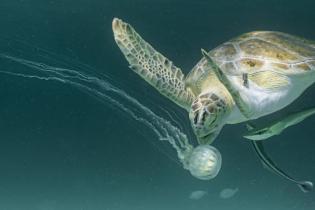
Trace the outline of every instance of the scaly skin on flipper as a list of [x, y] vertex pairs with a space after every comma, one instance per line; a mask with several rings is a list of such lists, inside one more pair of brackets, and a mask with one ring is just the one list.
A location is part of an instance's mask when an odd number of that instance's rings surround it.
[[246, 103], [243, 100], [239, 92], [236, 90], [222, 71], [218, 66], [211, 58], [206, 51], [202, 49], [202, 51], [201, 49], [203, 55], [207, 60], [212, 69], [215, 73], [217, 77], [220, 81], [226, 88], [230, 93], [239, 109], [245, 117], [249, 119], [251, 116], [251, 115], [248, 108]]
[[133, 70], [162, 94], [167, 97], [180, 106], [188, 110], [189, 110], [195, 96], [190, 91], [186, 89], [184, 81], [184, 76], [180, 69], [174, 65], [171, 61], [155, 50], [150, 44], [143, 40], [137, 32], [128, 24], [115, 17], [112, 24], [115, 40], [116, 42], [128, 61], [132, 70]]

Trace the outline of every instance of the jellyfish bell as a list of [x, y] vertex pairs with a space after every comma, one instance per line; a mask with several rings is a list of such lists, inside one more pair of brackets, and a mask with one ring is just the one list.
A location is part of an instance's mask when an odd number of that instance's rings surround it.
[[199, 179], [204, 180], [208, 180], [212, 179], [217, 176], [221, 168], [222, 160], [221, 154], [220, 153], [215, 147], [208, 145], [200, 145], [193, 149], [191, 153], [187, 159], [187, 168], [193, 176]]

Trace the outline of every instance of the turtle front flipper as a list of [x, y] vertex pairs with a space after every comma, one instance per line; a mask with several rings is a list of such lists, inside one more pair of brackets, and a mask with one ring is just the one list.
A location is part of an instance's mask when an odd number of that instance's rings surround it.
[[233, 87], [233, 86], [229, 80], [220, 68], [212, 59], [204, 49], [201, 50], [204, 57], [206, 58], [208, 63], [211, 67], [215, 74], [219, 80], [225, 87], [230, 93], [237, 106], [241, 112], [246, 118], [250, 119], [251, 115], [252, 115], [248, 106], [244, 100], [242, 98], [240, 94], [237, 90], [237, 89]]
[[115, 41], [128, 61], [132, 70], [134, 71], [155, 88], [162, 94], [167, 97], [180, 106], [188, 110], [189, 110], [194, 97], [192, 93], [186, 89], [184, 81], [184, 76], [180, 69], [175, 66], [171, 61], [158, 52], [148, 43], [142, 39], [138, 33], [134, 30], [132, 26], [115, 17], [112, 24]]

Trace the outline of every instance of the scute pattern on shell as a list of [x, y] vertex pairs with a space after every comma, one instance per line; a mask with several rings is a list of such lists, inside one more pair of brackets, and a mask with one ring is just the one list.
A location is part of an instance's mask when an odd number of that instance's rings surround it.
[[[238, 76], [244, 73], [254, 73], [260, 71], [274, 71], [289, 76], [291, 75], [302, 74], [315, 70], [315, 43], [311, 41], [291, 35], [279, 32], [265, 31], [257, 31], [244, 34], [221, 45], [209, 52], [210, 55], [220, 67], [227, 75], [233, 75]], [[200, 83], [207, 81], [206, 77], [215, 77], [208, 68], [207, 63], [203, 57], [192, 70], [186, 80], [189, 86], [197, 85], [202, 86]]]

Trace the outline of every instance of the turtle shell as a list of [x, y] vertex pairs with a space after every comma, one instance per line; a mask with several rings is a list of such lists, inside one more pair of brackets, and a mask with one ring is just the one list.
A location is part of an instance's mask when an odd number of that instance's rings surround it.
[[[209, 54], [226, 75], [237, 76], [245, 74], [249, 75], [248, 80], [263, 88], [269, 88], [280, 87], [288, 84], [287, 78], [291, 75], [306, 74], [315, 70], [315, 43], [311, 41], [295, 36], [279, 32], [265, 31], [257, 31], [244, 34], [225, 43], [210, 51]], [[213, 79], [214, 75], [204, 58], [199, 61], [186, 78], [186, 86], [193, 90], [194, 94], [199, 94], [205, 86], [208, 87], [209, 80]], [[285, 75], [285, 78], [279, 78], [279, 75]], [[273, 78], [275, 78], [273, 83]]]

